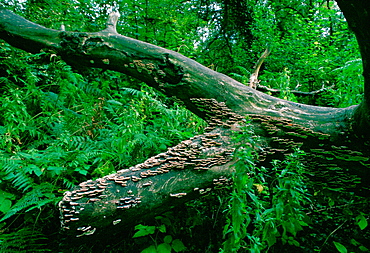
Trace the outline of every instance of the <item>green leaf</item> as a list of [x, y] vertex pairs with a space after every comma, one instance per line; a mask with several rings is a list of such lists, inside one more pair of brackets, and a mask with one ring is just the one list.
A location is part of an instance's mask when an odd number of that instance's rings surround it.
[[169, 226], [171, 225], [171, 222], [169, 218], [165, 217], [163, 217], [162, 219], [161, 217], [161, 222], [166, 225]]
[[150, 234], [154, 234], [156, 227], [154, 226], [147, 226], [139, 224], [140, 225], [135, 226], [135, 229], [138, 230], [133, 236], [133, 238], [141, 237], [146, 236]]
[[160, 253], [171, 253], [171, 247], [170, 245], [166, 243], [161, 243], [163, 244], [159, 244], [157, 248], [157, 252]]
[[164, 241], [165, 243], [170, 244], [172, 241], [172, 236], [171, 235], [167, 235], [166, 237], [165, 235]]
[[276, 235], [274, 234], [266, 234], [266, 237], [264, 238], [267, 242], [269, 247], [270, 247], [276, 243]]
[[[87, 175], [88, 174], [88, 170], [84, 168], [77, 168], [73, 171], [75, 171], [83, 175]], [[88, 167], [87, 165], [86, 167]]]
[[0, 212], [6, 213], [6, 212], [10, 210], [12, 203], [9, 199], [5, 199], [0, 196]]
[[160, 150], [164, 150], [168, 148], [167, 147], [166, 145], [162, 143], [163, 144], [160, 144], [159, 148]]
[[356, 218], [356, 221], [362, 231], [364, 229], [368, 226], [368, 223], [365, 217], [361, 214], [362, 215], [358, 215]]
[[28, 165], [25, 169], [26, 169], [31, 173], [33, 172], [36, 176], [40, 177], [42, 175], [43, 171], [37, 166], [33, 164]]
[[350, 243], [355, 246], [359, 246], [361, 244], [354, 239], [352, 239], [351, 238]]
[[361, 245], [360, 247], [359, 245], [359, 249], [364, 252], [368, 252], [369, 250], [369, 249]]
[[293, 241], [291, 242], [294, 246], [299, 247], [300, 245], [301, 244], [297, 241], [295, 240], [291, 240]]
[[114, 100], [107, 100], [107, 102], [113, 104], [122, 106], [123, 104], [121, 102]]
[[166, 233], [166, 226], [163, 224], [157, 227], [160, 232], [165, 233]]
[[158, 251], [156, 249], [154, 245], [152, 245], [147, 248], [141, 251], [141, 253], [157, 253]]
[[276, 204], [275, 208], [276, 214], [276, 219], [279, 219], [277, 220], [281, 219], [282, 215], [284, 211], [284, 204], [282, 202], [278, 202], [280, 203]]
[[49, 171], [50, 171], [55, 175], [59, 175], [63, 172], [64, 168], [63, 167], [51, 166], [50, 166], [46, 169]]
[[338, 242], [333, 241], [334, 244], [337, 249], [340, 253], [347, 253], [347, 251], [346, 247], [341, 244]]
[[174, 241], [173, 239], [172, 245], [172, 249], [176, 252], [180, 252], [186, 250], [186, 248], [181, 240], [177, 239], [175, 239]]

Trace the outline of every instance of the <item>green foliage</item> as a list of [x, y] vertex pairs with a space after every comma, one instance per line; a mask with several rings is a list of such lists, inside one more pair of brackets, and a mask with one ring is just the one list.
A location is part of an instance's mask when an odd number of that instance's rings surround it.
[[331, 105], [341, 107], [346, 107], [351, 105], [358, 104], [362, 101], [363, 97], [363, 82], [364, 82], [362, 74], [362, 59], [356, 59], [352, 60], [349, 60], [342, 66], [332, 70], [330, 74], [334, 76], [336, 83], [337, 91], [332, 91], [326, 96], [333, 96], [333, 100], [328, 104]]
[[[241, 53], [237, 50], [238, 44], [231, 43], [232, 48], [238, 53], [233, 54], [236, 68], [226, 71], [238, 74], [237, 80], [247, 84], [250, 74], [240, 70], [240, 67], [251, 70], [261, 54], [266, 48], [267, 43], [272, 46], [272, 51], [262, 66], [259, 77], [262, 85], [281, 90], [280, 98], [322, 106], [344, 107], [359, 103], [363, 95], [363, 89], [362, 64], [356, 40], [353, 34], [349, 32], [344, 18], [334, 1], [325, 1], [321, 2], [313, 1], [260, 1], [251, 8], [253, 22], [250, 26], [254, 40], [250, 43], [249, 54], [245, 56], [245, 52]], [[308, 92], [322, 89], [327, 87], [328, 90], [314, 96], [298, 97], [293, 96], [288, 91], [295, 90]]]
[[[55, 203], [62, 198], [62, 193], [82, 181], [97, 178], [114, 172], [125, 167], [134, 165], [200, 132], [205, 126], [204, 122], [192, 114], [173, 99], [168, 98], [142, 83], [132, 80], [121, 74], [110, 71], [101, 72], [100, 70], [73, 69], [54, 54], [44, 52], [33, 55], [15, 49], [3, 42], [0, 42], [0, 159], [0, 216], [5, 237], [12, 238], [19, 234], [15, 231], [33, 226], [39, 226], [38, 235], [49, 234], [48, 228], [56, 216]], [[36, 250], [32, 240], [28, 241], [25, 233], [25, 238], [20, 237], [25, 249]], [[46, 222], [42, 224], [37, 223], [40, 215]]]
[[[166, 234], [167, 230], [166, 225], [171, 225], [170, 220], [166, 217], [159, 216], [155, 218], [164, 222], [158, 226], [147, 226], [139, 224], [140, 225], [135, 226], [135, 230], [139, 230], [133, 235], [133, 238], [144, 237], [149, 235], [151, 239], [154, 244], [151, 245], [141, 251], [141, 253], [164, 253], [177, 252], [181, 252], [187, 250], [183, 243], [180, 239], [175, 239], [169, 234], [159, 237], [163, 238], [163, 242], [158, 238], [160, 233]], [[155, 237], [150, 236], [157, 233]]]
[[[356, 196], [351, 192], [351, 185], [356, 184], [356, 180], [344, 178], [340, 188], [333, 186], [329, 181], [321, 182], [317, 178], [313, 182], [308, 178], [314, 176], [303, 165], [306, 155], [300, 149], [285, 157], [284, 161], [274, 160], [266, 167], [254, 165], [258, 158], [256, 154], [259, 148], [254, 144], [256, 137], [246, 124], [235, 136], [235, 143], [247, 143], [247, 145], [242, 145], [235, 151], [235, 156], [238, 160], [235, 164], [235, 172], [233, 176], [234, 183], [230, 197], [230, 205], [227, 209], [228, 219], [223, 232], [226, 239], [221, 252], [237, 252], [241, 251], [252, 252], [308, 252], [316, 251], [321, 252], [331, 252], [335, 250], [342, 252], [364, 252], [369, 251], [366, 247], [369, 234], [367, 230], [369, 204], [366, 197]], [[338, 173], [338, 167], [331, 168]]]
[[134, 234], [133, 238], [135, 238], [145, 236], [152, 234], [154, 234], [156, 227], [154, 226], [147, 226], [139, 224], [135, 226], [135, 230], [139, 230]]
[[24, 228], [9, 234], [4, 233], [0, 234], [0, 252], [15, 253], [41, 252], [47, 252], [51, 250], [46, 247], [47, 245], [46, 237], [40, 233], [29, 228]]
[[229, 219], [223, 233], [228, 237], [224, 245], [224, 252], [237, 252], [243, 249], [252, 252], [262, 252], [276, 244], [278, 238], [284, 245], [286, 244], [297, 247], [300, 246], [297, 235], [309, 222], [308, 216], [305, 214], [303, 205], [309, 203], [309, 196], [306, 189], [306, 184], [304, 180], [304, 168], [301, 162], [304, 152], [297, 150], [283, 161], [273, 160], [271, 168], [259, 168], [255, 165], [256, 155], [255, 136], [248, 125], [242, 128], [241, 132], [236, 134], [235, 139], [236, 143], [249, 143], [239, 147], [235, 153], [237, 160], [233, 177], [234, 186], [231, 196], [231, 205], [228, 211], [229, 215]]
[[34, 186], [32, 190], [28, 192], [12, 206], [6, 211], [4, 217], [1, 218], [0, 221], [1, 222], [24, 210], [26, 213], [36, 208], [40, 208], [45, 205], [54, 201], [54, 205], [59, 200], [52, 191], [53, 191], [53, 185], [45, 182]]
[[[0, 208], [0, 252], [27, 252], [46, 251], [51, 241], [58, 243], [55, 237], [45, 241], [45, 235], [59, 228], [50, 228], [58, 214], [52, 211], [62, 193], [81, 181], [100, 177], [136, 164], [202, 131], [205, 123], [187, 111], [174, 98], [169, 98], [145, 85], [118, 73], [93, 69], [73, 69], [51, 52], [28, 54], [0, 41]], [[272, 52], [263, 65], [260, 74], [261, 85], [281, 90], [280, 97], [289, 100], [325, 106], [343, 107], [359, 103], [363, 95], [362, 63], [356, 41], [334, 1], [196, 1], [171, 1], [167, 0], [139, 1], [44, 1], [4, 1], [0, 4], [30, 20], [50, 28], [59, 29], [63, 23], [67, 31], [97, 31], [105, 27], [106, 13], [117, 9], [121, 14], [117, 29], [118, 33], [171, 49], [192, 58], [213, 69], [227, 74], [232, 73], [234, 78], [247, 85], [253, 66], [268, 43], [273, 46]], [[170, 219], [160, 218], [162, 224], [138, 227], [139, 231], [134, 240], [148, 239], [146, 252], [183, 252], [185, 244], [189, 252], [215, 252], [222, 246], [225, 250], [278, 251], [279, 247], [295, 252], [330, 251], [366, 252], [366, 238], [370, 238], [368, 230], [369, 207], [366, 199], [355, 196], [345, 187], [328, 185], [335, 179], [329, 178], [320, 185], [305, 180], [306, 171], [301, 162], [302, 153], [298, 150], [284, 160], [258, 167], [254, 164], [257, 147], [253, 147], [253, 134], [246, 127], [235, 141], [241, 140], [251, 143], [252, 147], [240, 147], [236, 153], [238, 159], [230, 201], [227, 192], [217, 193], [189, 202]], [[313, 97], [299, 97], [292, 94], [291, 90], [314, 91], [324, 87], [329, 89]], [[221, 236], [225, 217], [221, 212], [227, 208], [228, 220], [224, 230], [227, 239], [223, 246]], [[348, 179], [344, 184], [356, 184], [355, 179]], [[307, 212], [313, 222], [308, 221]], [[138, 246], [130, 245], [136, 251]]]
[[344, 246], [338, 242], [334, 242], [336, 241], [333, 242], [335, 246], [340, 253], [346, 253], [348, 252], [345, 246]]

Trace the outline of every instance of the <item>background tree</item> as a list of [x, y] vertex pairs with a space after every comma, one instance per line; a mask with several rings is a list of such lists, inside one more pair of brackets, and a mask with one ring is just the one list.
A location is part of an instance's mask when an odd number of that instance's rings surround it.
[[[118, 168], [131, 166], [199, 132], [205, 124], [180, 107], [176, 99], [166, 97], [145, 86], [140, 87], [135, 80], [108, 70], [103, 72], [97, 69], [86, 69], [78, 65], [74, 71], [52, 52], [44, 52], [30, 56], [3, 43], [3, 60], [2, 132], [2, 172], [4, 176], [2, 196], [5, 204], [2, 208], [6, 218], [15, 219], [17, 212], [26, 211], [25, 222], [18, 217], [4, 236], [8, 248], [20, 246], [14, 237], [23, 240], [35, 237], [26, 247], [38, 248], [36, 241], [43, 238], [37, 234], [30, 234], [27, 229], [21, 230], [16, 234], [10, 231], [18, 226], [27, 228], [29, 223], [35, 224], [37, 216], [36, 210], [41, 207], [46, 208], [46, 204], [58, 200], [58, 188], [69, 188], [74, 184], [93, 177], [100, 177], [113, 172]], [[273, 58], [273, 53], [261, 78], [264, 81], [278, 80], [275, 85], [284, 92], [283, 97], [290, 97], [289, 89], [297, 87], [305, 91], [319, 88], [323, 85], [332, 86], [330, 82], [316, 81], [325, 78], [324, 73], [340, 72], [344, 81], [350, 70], [360, 68], [358, 61], [349, 61], [350, 57], [358, 58], [358, 52], [352, 49], [340, 56], [329, 51], [325, 59], [337, 59], [339, 64], [317, 72], [316, 59], [306, 57], [314, 52], [323, 52], [325, 47], [318, 46], [330, 36], [319, 27], [328, 27], [328, 34], [333, 35], [335, 27], [331, 21], [328, 26], [322, 25], [318, 13], [323, 13], [330, 8], [334, 10], [332, 15], [338, 20], [342, 20], [335, 5], [330, 1], [322, 5], [310, 3], [307, 8], [292, 5], [261, 3], [253, 7], [239, 6], [248, 9], [248, 25], [255, 39], [248, 47], [253, 52], [245, 59], [234, 57], [233, 62], [241, 62], [243, 67], [229, 66], [223, 59], [211, 58], [223, 72], [228, 73], [234, 69], [240, 71], [234, 75], [243, 81], [249, 68], [243, 65], [251, 66], [267, 43], [274, 43], [274, 48], [287, 48], [283, 45], [293, 45], [301, 38], [302, 44], [298, 51], [288, 46], [288, 57], [284, 56]], [[118, 25], [121, 33], [173, 49], [207, 64], [201, 53], [213, 46], [214, 37], [206, 34], [224, 33], [227, 50], [217, 50], [225, 55], [245, 50], [243, 26], [233, 35], [228, 27], [239, 27], [230, 10], [239, 7], [237, 2], [208, 3], [205, 10], [197, 10], [190, 1], [183, 9], [183, 3], [161, 1], [163, 5], [163, 16], [158, 17], [158, 10], [145, 3], [120, 2], [125, 8], [129, 22]], [[103, 29], [105, 15], [113, 6], [97, 3], [79, 4], [74, 8], [69, 9], [72, 3], [63, 5], [37, 1], [9, 6], [29, 19], [45, 26], [58, 29], [62, 22], [67, 30], [94, 31]], [[336, 180], [342, 179], [341, 183], [330, 185], [315, 184], [311, 185], [317, 198], [316, 206], [323, 205], [340, 206], [348, 196], [343, 187], [343, 180], [357, 186], [356, 177], [343, 178], [344, 174], [338, 174], [338, 167], [332, 166], [334, 174], [320, 175], [324, 180], [336, 174]], [[206, 23], [199, 19], [209, 8], [222, 13], [214, 17], [226, 17], [224, 22]], [[309, 36], [307, 32], [297, 36], [298, 29], [289, 22], [283, 22], [279, 17], [309, 24], [313, 35]], [[286, 66], [294, 66], [303, 58], [301, 66], [308, 67], [304, 70], [315, 75], [312, 79], [297, 74], [305, 71], [290, 71]], [[357, 213], [339, 217], [341, 221], [354, 220], [363, 222], [363, 215]], [[346, 206], [348, 213], [359, 205], [366, 211], [362, 198], [351, 197], [356, 204]], [[330, 235], [341, 227], [328, 227], [321, 237], [326, 239], [325, 233]], [[310, 102], [325, 104], [328, 98], [322, 95]], [[50, 17], [62, 12], [61, 21], [50, 23]], [[353, 157], [366, 165], [362, 154], [352, 153]], [[346, 35], [346, 43], [354, 45], [353, 37]], [[42, 212], [44, 220], [56, 215], [46, 212]], [[342, 152], [336, 151], [327, 155], [330, 160]], [[340, 82], [327, 78], [337, 85], [334, 89], [341, 90]], [[276, 22], [279, 29], [264, 25]], [[312, 242], [303, 240], [303, 249]], [[356, 236], [357, 244], [352, 242], [354, 248], [361, 245]], [[338, 26], [339, 35], [344, 32], [343, 27]], [[329, 97], [341, 98], [341, 93]], [[340, 67], [343, 59], [348, 64]], [[266, 38], [265, 34], [271, 34], [271, 40]], [[323, 208], [322, 213], [327, 213], [329, 209]], [[151, 2], [156, 8], [160, 3]], [[45, 233], [50, 227], [42, 227]], [[312, 225], [311, 236], [316, 227]], [[288, 60], [283, 65], [281, 58]], [[195, 30], [193, 20], [198, 23]], [[71, 18], [81, 15], [81, 19]], [[312, 43], [311, 38], [319, 39]], [[305, 14], [310, 11], [316, 15]], [[321, 155], [318, 150], [314, 155]], [[283, 39], [279, 44], [277, 38]], [[121, 91], [122, 86], [128, 87]]]

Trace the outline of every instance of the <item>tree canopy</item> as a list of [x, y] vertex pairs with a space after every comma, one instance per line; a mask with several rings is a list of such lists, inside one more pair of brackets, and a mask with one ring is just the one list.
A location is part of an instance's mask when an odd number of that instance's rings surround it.
[[[367, 251], [369, 203], [369, 104], [369, 31], [362, 26], [369, 22], [370, 5], [365, 1], [225, 1], [118, 1], [108, 4], [103, 1], [30, 1], [18, 2], [6, 1], [0, 5], [0, 81], [1, 85], [0, 144], [1, 205], [2, 251], [13, 252], [64, 249], [115, 252], [112, 246], [122, 238], [118, 251], [168, 252], [175, 251], [201, 252], [262, 251], [268, 249], [273, 252], [350, 251]], [[248, 88], [253, 67], [266, 47], [271, 53], [260, 66], [256, 89]], [[64, 232], [59, 234], [58, 210]], [[206, 232], [211, 225], [216, 231]]]

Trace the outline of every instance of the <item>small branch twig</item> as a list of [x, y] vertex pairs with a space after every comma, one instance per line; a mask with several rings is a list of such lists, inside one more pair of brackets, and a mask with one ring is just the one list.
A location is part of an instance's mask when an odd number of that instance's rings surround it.
[[348, 221], [346, 220], [330, 233], [322, 245], [319, 251], [320, 253], [323, 247], [327, 242], [330, 237], [338, 230]]
[[[295, 90], [290, 90], [290, 93], [292, 93], [299, 96], [304, 96], [315, 95], [317, 94], [333, 88], [336, 85], [332, 85], [328, 87], [324, 87], [318, 90], [307, 92]], [[272, 93], [274, 94], [282, 92], [283, 91], [279, 89], [269, 88], [269, 87], [258, 84], [256, 88], [257, 90], [265, 92], [267, 91]]]

